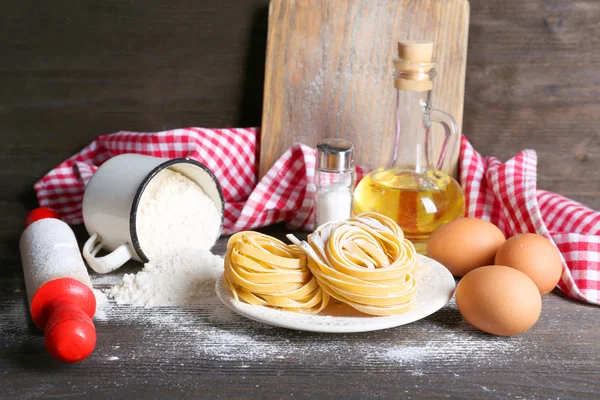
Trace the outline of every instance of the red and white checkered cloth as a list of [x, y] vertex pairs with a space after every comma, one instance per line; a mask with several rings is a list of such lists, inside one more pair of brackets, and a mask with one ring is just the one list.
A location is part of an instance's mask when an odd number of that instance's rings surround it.
[[[215, 175], [221, 185], [225, 201], [223, 235], [253, 229], [284, 221], [293, 229], [311, 230], [313, 223], [312, 207], [316, 188], [313, 182], [316, 150], [301, 144], [293, 145], [275, 164], [257, 184], [257, 172], [256, 159], [258, 130], [254, 128], [246, 129], [220, 129], [186, 128], [154, 133], [120, 132], [99, 137], [81, 151], [56, 167], [34, 185], [40, 205], [54, 210], [68, 224], [78, 224], [83, 222], [81, 208], [85, 186], [98, 167], [105, 161], [114, 156], [127, 153], [135, 153], [164, 158], [188, 157], [199, 161], [207, 166]], [[357, 175], [360, 179], [367, 171], [357, 166]]]
[[[283, 221], [292, 229], [311, 230], [313, 222], [315, 150], [302, 144], [293, 145], [257, 184], [256, 152], [258, 131], [254, 129], [217, 129], [187, 128], [155, 133], [120, 132], [99, 137], [87, 147], [55, 168], [34, 185], [41, 206], [52, 208], [62, 219], [71, 224], [82, 223], [81, 204], [86, 183], [101, 164], [111, 157], [126, 153], [136, 153], [166, 158], [187, 157], [198, 160], [211, 169], [221, 184], [225, 201], [223, 234], [256, 228]], [[536, 232], [554, 240], [566, 261], [560, 288], [571, 297], [600, 305], [600, 213], [556, 194], [536, 190], [536, 153], [527, 149], [505, 164], [501, 164], [497, 159], [480, 157], [464, 137], [461, 148], [461, 183], [467, 196], [467, 215], [490, 220], [499, 226], [507, 236], [523, 232]], [[357, 166], [357, 175], [359, 179], [368, 171]]]

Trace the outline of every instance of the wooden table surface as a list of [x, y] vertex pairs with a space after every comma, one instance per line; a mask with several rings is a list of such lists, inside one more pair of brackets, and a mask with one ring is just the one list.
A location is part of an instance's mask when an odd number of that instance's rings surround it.
[[[509, 338], [495, 337], [476, 330], [463, 320], [453, 301], [432, 316], [408, 325], [376, 332], [352, 334], [323, 334], [295, 331], [263, 325], [232, 313], [213, 295], [195, 309], [161, 308], [146, 309], [112, 304], [101, 304], [96, 316], [97, 347], [88, 360], [76, 365], [64, 365], [51, 359], [43, 347], [43, 335], [31, 324], [26, 305], [20, 265], [17, 259], [3, 266], [5, 279], [0, 282], [0, 369], [2, 388], [0, 399], [81, 397], [105, 399], [128, 398], [381, 398], [396, 399], [437, 398], [600, 399], [600, 359], [597, 354], [600, 347], [599, 308], [571, 301], [556, 291], [544, 297], [542, 317], [526, 334]], [[118, 281], [124, 272], [136, 272], [141, 265], [134, 263], [110, 275], [92, 275], [95, 288], [105, 288]], [[286, 228], [277, 226], [263, 231], [282, 238]], [[227, 238], [221, 238], [213, 251], [223, 255]], [[79, 237], [84, 238], [83, 229], [78, 229]]]
[[[24, 216], [37, 203], [31, 185], [47, 171], [100, 135], [122, 130], [150, 131], [189, 126], [259, 126], [261, 119], [268, 0], [104, 0], [10, 0], [2, 3], [0, 26], [0, 270], [0, 398], [301, 398], [437, 398], [600, 399], [600, 309], [571, 301], [557, 292], [544, 297], [542, 318], [530, 332], [514, 338], [496, 338], [471, 329], [451, 304], [425, 320], [380, 332], [346, 335], [310, 334], [269, 327], [226, 313], [219, 316], [217, 302], [190, 311], [109, 308], [97, 322], [99, 343], [91, 359], [78, 365], [61, 365], [51, 360], [43, 348], [43, 338], [28, 318], [18, 246]], [[472, 1], [463, 131], [481, 153], [506, 159], [525, 147], [535, 149], [539, 156], [538, 184], [541, 189], [556, 191], [600, 210], [600, 24], [600, 3], [596, 0], [490, 0]]]

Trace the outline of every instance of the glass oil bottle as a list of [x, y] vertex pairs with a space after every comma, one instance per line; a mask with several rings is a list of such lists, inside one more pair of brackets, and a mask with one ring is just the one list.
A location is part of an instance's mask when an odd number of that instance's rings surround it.
[[[453, 153], [457, 151], [459, 138], [458, 128], [453, 118], [447, 113], [431, 108], [431, 93], [435, 71], [436, 63], [432, 61], [433, 42], [399, 42], [398, 47], [398, 58], [394, 60], [394, 83], [396, 102], [396, 123], [391, 153], [388, 163], [376, 169], [360, 181], [355, 190], [353, 212], [357, 214], [368, 211], [375, 211], [393, 218], [403, 230], [406, 237], [412, 241], [419, 253], [425, 254], [427, 240], [432, 232], [442, 225], [463, 215], [465, 206], [464, 195], [459, 184], [450, 174]], [[444, 139], [439, 150], [439, 157], [435, 157], [434, 143], [431, 127], [434, 122], [440, 123], [444, 129]]]

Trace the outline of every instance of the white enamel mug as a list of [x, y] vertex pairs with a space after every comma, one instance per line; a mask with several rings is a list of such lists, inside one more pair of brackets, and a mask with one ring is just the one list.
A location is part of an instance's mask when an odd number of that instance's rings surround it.
[[[85, 227], [90, 237], [83, 247], [83, 255], [91, 269], [99, 273], [108, 273], [118, 268], [131, 259], [145, 263], [149, 261], [140, 245], [136, 229], [136, 218], [138, 206], [143, 193], [148, 184], [159, 171], [168, 168], [185, 176], [198, 184], [215, 204], [221, 216], [220, 234], [222, 227], [224, 201], [221, 188], [215, 176], [206, 166], [197, 161], [185, 158], [167, 159], [135, 154], [124, 154], [109, 159], [98, 168], [87, 185], [84, 193], [82, 210]], [[111, 252], [103, 257], [95, 257], [101, 248]]]

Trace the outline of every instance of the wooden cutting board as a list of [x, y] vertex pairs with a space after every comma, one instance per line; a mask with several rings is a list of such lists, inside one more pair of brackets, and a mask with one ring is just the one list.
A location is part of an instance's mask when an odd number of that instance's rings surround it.
[[[460, 128], [462, 124], [469, 16], [469, 3], [465, 0], [270, 0], [269, 25], [261, 142], [260, 175], [264, 174], [292, 143], [302, 143], [314, 146], [321, 138], [340, 137], [352, 141], [355, 146], [355, 157], [359, 164], [375, 168], [385, 163], [389, 156], [393, 125], [393, 88], [391, 58], [395, 55], [397, 40], [430, 40], [434, 42], [434, 57], [438, 62], [438, 76], [434, 82], [433, 106], [453, 115]], [[442, 129], [438, 127], [434, 137], [441, 142]]]

